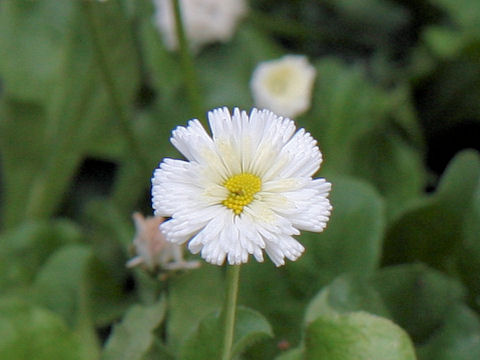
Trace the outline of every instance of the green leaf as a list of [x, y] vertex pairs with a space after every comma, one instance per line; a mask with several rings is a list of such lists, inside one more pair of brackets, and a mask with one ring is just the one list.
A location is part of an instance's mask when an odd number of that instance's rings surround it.
[[345, 313], [359, 311], [364, 311], [376, 315], [386, 317], [390, 317], [389, 311], [385, 305], [380, 295], [372, 285], [366, 280], [358, 276], [348, 275], [342, 275], [334, 280], [332, 283], [320, 291], [311, 301], [307, 308], [305, 318], [305, 323], [309, 323], [315, 320], [318, 316], [340, 313]]
[[424, 41], [430, 50], [431, 50], [439, 57], [443, 59], [451, 59], [459, 55], [469, 40], [464, 33], [439, 26], [430, 26], [423, 32], [422, 36]]
[[34, 104], [8, 100], [3, 97], [0, 106], [0, 148], [2, 159], [2, 177], [4, 194], [2, 204], [2, 220], [4, 227], [11, 228], [16, 224], [24, 220], [25, 209], [34, 180], [38, 176], [39, 164], [44, 164], [48, 148], [43, 138], [38, 135], [43, 133], [46, 120], [45, 109]]
[[0, 237], [0, 288], [5, 291], [21, 288], [27, 289], [34, 279], [41, 267], [52, 253], [63, 245], [79, 242], [81, 238], [80, 230], [72, 223], [66, 220], [43, 221], [42, 222], [26, 223], [7, 232], [3, 233]]
[[337, 276], [345, 272], [349, 272], [367, 276], [377, 268], [381, 252], [381, 243], [383, 235], [385, 219], [383, 204], [382, 200], [372, 187], [362, 182], [345, 178], [328, 178], [332, 183], [331, 201], [333, 208], [332, 215], [326, 230], [322, 234], [305, 233], [300, 239], [306, 249], [304, 255], [294, 263], [288, 264], [286, 270], [289, 275], [291, 285], [303, 293], [308, 298], [312, 296], [323, 286], [329, 283]]
[[419, 348], [419, 358], [422, 360], [476, 360], [480, 358], [480, 321], [478, 315], [467, 307], [462, 305], [453, 307], [447, 311], [445, 322], [441, 329], [437, 330], [430, 340], [424, 345]]
[[460, 282], [426, 266], [409, 264], [385, 268], [376, 273], [372, 278], [372, 284], [381, 296], [388, 309], [393, 321], [403, 327], [412, 337], [415, 343], [423, 343], [443, 322], [447, 311], [454, 305], [462, 301], [465, 296], [465, 290]]
[[[201, 321], [196, 331], [189, 336], [182, 348], [180, 358], [182, 360], [199, 360], [216, 359], [220, 357], [221, 343], [223, 336], [223, 325], [220, 320], [218, 311], [210, 314]], [[232, 357], [239, 355], [249, 346], [253, 343], [262, 339], [273, 336], [272, 330], [267, 320], [259, 313], [250, 309], [239, 307], [237, 310], [235, 324]]]
[[45, 307], [60, 314], [66, 319], [69, 324], [74, 325], [79, 318], [79, 314], [84, 309], [81, 309], [82, 303], [81, 299], [86, 297], [87, 290], [85, 280], [86, 270], [92, 258], [92, 254], [90, 248], [84, 245], [70, 245], [62, 248], [52, 255], [44, 266], [39, 271], [35, 282], [36, 294], [36, 300]]
[[105, 346], [101, 359], [104, 360], [141, 360], [154, 344], [154, 336], [153, 332], [162, 322], [164, 318], [166, 308], [164, 299], [153, 305], [145, 306], [135, 305], [129, 309], [121, 323], [115, 326], [112, 334], [109, 338]]
[[464, 217], [472, 201], [472, 197], [480, 177], [480, 160], [478, 154], [473, 151], [465, 151], [460, 153], [453, 159], [442, 177], [437, 192], [432, 196], [412, 203], [397, 219], [393, 220], [387, 232], [384, 248], [384, 261], [389, 264], [403, 262], [422, 261], [439, 268], [447, 268], [451, 255], [460, 247]]
[[95, 358], [87, 350], [80, 340], [80, 338], [69, 329], [60, 317], [56, 314], [36, 306], [31, 305], [19, 299], [2, 299], [0, 302], [0, 358], [4, 359], [21, 360], [49, 360], [53, 359], [72, 360], [94, 360]]
[[468, 288], [470, 293], [471, 301], [476, 307], [478, 309], [480, 305], [477, 300], [480, 295], [480, 280], [478, 276], [480, 272], [480, 244], [479, 240], [480, 228], [480, 182], [472, 198], [473, 203], [470, 211], [466, 214], [463, 226], [463, 241], [460, 249], [457, 255], [456, 259], [459, 269], [461, 278]]
[[239, 307], [238, 306], [236, 315], [234, 335], [234, 341], [232, 351], [232, 358], [240, 354], [248, 347], [254, 343], [269, 337], [273, 337], [273, 332], [271, 327], [266, 318], [259, 313], [251, 309]]
[[447, 12], [447, 13], [456, 23], [462, 27], [467, 30], [474, 31], [478, 31], [478, 26], [480, 26], [480, 4], [474, 1], [474, 2], [467, 0], [429, 0], [429, 2]]
[[[354, 152], [351, 145], [357, 140], [380, 124], [384, 123], [391, 104], [389, 99], [381, 89], [375, 86], [366, 78], [364, 70], [360, 67], [352, 67], [334, 59], [323, 59], [316, 64], [317, 74], [312, 104], [312, 108], [309, 113], [305, 115], [305, 125], [312, 133], [321, 145], [322, 152], [328, 161], [323, 165], [325, 170], [330, 169], [347, 174], [352, 165], [352, 156]], [[308, 125], [308, 118], [314, 123], [314, 127]]]
[[174, 350], [178, 350], [179, 345], [184, 342], [187, 335], [193, 331], [203, 317], [221, 307], [224, 292], [223, 285], [223, 278], [220, 267], [205, 264], [201, 267], [193, 271], [187, 272], [175, 278], [175, 281], [170, 283], [168, 295], [169, 313], [169, 319], [167, 325], [167, 336], [168, 346]]
[[362, 312], [331, 316], [320, 316], [307, 327], [305, 341], [305, 359], [354, 360], [416, 360], [415, 352], [412, 344], [407, 334], [399, 327], [389, 320]]
[[275, 358], [275, 360], [303, 360], [304, 358], [303, 353], [303, 349], [301, 348], [295, 348], [284, 353]]
[[9, 95], [22, 101], [42, 103], [51, 95], [51, 91], [57, 83], [57, 73], [62, 61], [63, 48], [72, 16], [74, 3], [69, 1], [59, 3], [54, 0], [34, 1], [25, 1], [7, 0], [0, 3], [0, 47], [5, 55], [0, 58], [0, 76], [4, 82], [5, 90]]
[[400, 212], [409, 201], [418, 197], [423, 193], [426, 181], [426, 174], [421, 153], [411, 146], [392, 130], [385, 128], [379, 128], [364, 136], [354, 143], [352, 174], [366, 180], [375, 185], [379, 192], [385, 196], [389, 218], [393, 217]]
[[121, 286], [116, 279], [94, 256], [90, 247], [85, 245], [69, 245], [60, 249], [52, 255], [38, 273], [35, 283], [35, 299], [46, 307], [60, 314], [73, 326], [83, 326], [85, 321], [95, 323], [102, 327], [108, 324], [122, 313], [128, 298], [124, 297]]

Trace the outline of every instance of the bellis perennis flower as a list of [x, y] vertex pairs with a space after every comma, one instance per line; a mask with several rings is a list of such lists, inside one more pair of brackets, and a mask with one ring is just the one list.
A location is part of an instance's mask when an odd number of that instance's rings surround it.
[[256, 105], [263, 108], [268, 108], [282, 116], [289, 117], [294, 117], [302, 114], [309, 109], [311, 101], [312, 92], [316, 71], [314, 67], [310, 64], [305, 56], [297, 55], [287, 55], [279, 59], [263, 62], [258, 65], [254, 71], [250, 83], [250, 85]]
[[[209, 43], [220, 41], [225, 42], [231, 39], [235, 31], [237, 24], [247, 11], [246, 0], [180, 0], [184, 27], [188, 38], [193, 49], [197, 50], [201, 47]], [[175, 23], [172, 0], [153, 0], [156, 7], [155, 19], [157, 26], [163, 35], [166, 46], [171, 50], [178, 49], [178, 41], [175, 28]]]
[[160, 226], [168, 241], [180, 244], [187, 242], [191, 252], [198, 253], [209, 263], [220, 265], [226, 260], [231, 264], [247, 263], [250, 253], [259, 261], [263, 261], [263, 249], [277, 266], [283, 265], [285, 257], [295, 261], [305, 249], [293, 236], [304, 230], [319, 232], [323, 230], [330, 216], [331, 207], [328, 197], [331, 185], [322, 178], [316, 179], [311, 178], [320, 167], [322, 156], [312, 136], [303, 129], [297, 131], [294, 122], [287, 118], [278, 117], [270, 111], [253, 109], [250, 114], [235, 108], [232, 116], [227, 108], [220, 108], [209, 112], [208, 116], [212, 137], [207, 133], [198, 120], [191, 120], [186, 127], [179, 127], [173, 131], [171, 142], [184, 155], [187, 160], [165, 159], [155, 171], [152, 181], [153, 207], [157, 216], [172, 217]]

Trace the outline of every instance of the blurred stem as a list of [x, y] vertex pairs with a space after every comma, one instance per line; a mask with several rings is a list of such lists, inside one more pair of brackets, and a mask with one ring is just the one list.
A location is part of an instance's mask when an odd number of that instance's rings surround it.
[[220, 318], [223, 319], [223, 338], [221, 360], [230, 360], [232, 355], [232, 350], [234, 331], [235, 320], [239, 278], [240, 269], [240, 265], [227, 265], [226, 282], [226, 294], [224, 306], [222, 310], [222, 314]]
[[198, 84], [197, 75], [195, 69], [192, 55], [190, 51], [188, 40], [186, 36], [180, 3], [180, 0], [172, 0], [174, 11], [176, 32], [180, 50], [181, 64], [187, 89], [187, 93], [188, 99], [193, 116], [198, 117], [203, 117], [204, 110]]
[[121, 131], [129, 146], [132, 156], [138, 163], [145, 174], [151, 172], [148, 160], [143, 154], [139, 143], [134, 136], [134, 130], [131, 124], [129, 111], [122, 102], [120, 92], [117, 88], [112, 74], [108, 65], [106, 51], [102, 46], [101, 40], [96, 25], [94, 6], [101, 6], [92, 1], [82, 1], [82, 6], [87, 22], [87, 28], [93, 49], [94, 54], [101, 76], [114, 111]]

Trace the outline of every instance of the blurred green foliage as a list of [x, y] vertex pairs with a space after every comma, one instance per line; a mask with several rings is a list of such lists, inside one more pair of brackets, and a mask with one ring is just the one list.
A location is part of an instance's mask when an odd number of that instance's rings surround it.
[[[299, 237], [307, 250], [299, 260], [277, 269], [269, 261], [242, 266], [239, 304], [250, 307], [239, 309], [235, 347], [239, 359], [380, 359], [477, 360], [480, 356], [480, 159], [478, 152], [467, 147], [480, 148], [480, 2], [476, 0], [251, 0], [250, 9], [231, 42], [204, 47], [194, 58], [205, 112], [218, 106], [252, 108], [249, 79], [257, 63], [289, 53], [306, 54], [318, 70], [311, 109], [295, 120], [317, 139], [325, 160], [320, 174], [332, 182], [333, 216], [323, 234], [304, 233]], [[184, 74], [177, 53], [167, 51], [152, 20], [153, 6], [149, 0], [69, 1], [43, 0], [4, 0], [0, 2], [0, 188], [1, 201], [0, 268], [0, 359], [209, 359], [216, 350], [204, 344], [218, 337], [218, 310], [223, 300], [223, 268], [205, 264], [199, 269], [173, 275], [160, 281], [137, 269], [124, 268], [134, 231], [130, 216], [136, 209], [150, 214], [149, 181], [153, 169], [164, 156], [178, 156], [169, 142], [170, 130], [193, 117], [204, 119], [187, 104]], [[114, 170], [96, 172], [92, 162]]]

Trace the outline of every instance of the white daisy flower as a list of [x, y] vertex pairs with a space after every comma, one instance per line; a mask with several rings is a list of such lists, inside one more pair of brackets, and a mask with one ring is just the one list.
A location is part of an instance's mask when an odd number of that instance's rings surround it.
[[[182, 14], [186, 35], [190, 42], [191, 47], [196, 50], [206, 44], [219, 41], [226, 42], [232, 38], [238, 22], [247, 13], [247, 5], [245, 0], [180, 0]], [[170, 50], [174, 50], [178, 48], [178, 41], [175, 28], [174, 12], [171, 0], [153, 0], [156, 8], [155, 17], [155, 21], [164, 38], [165, 44]]]
[[316, 71], [314, 67], [310, 64], [305, 56], [297, 55], [287, 55], [279, 59], [263, 62], [258, 65], [254, 71], [250, 82], [250, 86], [255, 103], [258, 107], [270, 109], [280, 115], [291, 118], [302, 114], [309, 109], [311, 101], [312, 92]]
[[260, 111], [254, 108], [250, 114], [235, 108], [232, 116], [227, 108], [219, 108], [208, 113], [212, 137], [205, 130], [197, 119], [190, 120], [187, 127], [178, 127], [173, 131], [171, 142], [185, 157], [187, 161], [167, 158], [163, 160], [152, 178], [152, 201], [156, 216], [172, 217], [159, 226], [169, 242], [180, 244], [189, 241], [188, 247], [192, 253], [199, 253], [209, 263], [220, 265], [227, 259], [229, 264], [246, 263], [251, 253], [257, 261], [263, 261], [263, 249], [276, 266], [283, 265], [285, 257], [293, 261], [301, 255], [305, 248], [292, 236], [300, 234], [300, 230], [320, 232], [325, 228], [330, 215], [331, 207], [328, 197], [331, 185], [322, 178], [311, 179], [322, 163], [322, 156], [312, 136], [303, 129], [297, 131], [294, 122], [287, 118], [279, 117], [267, 110]]

